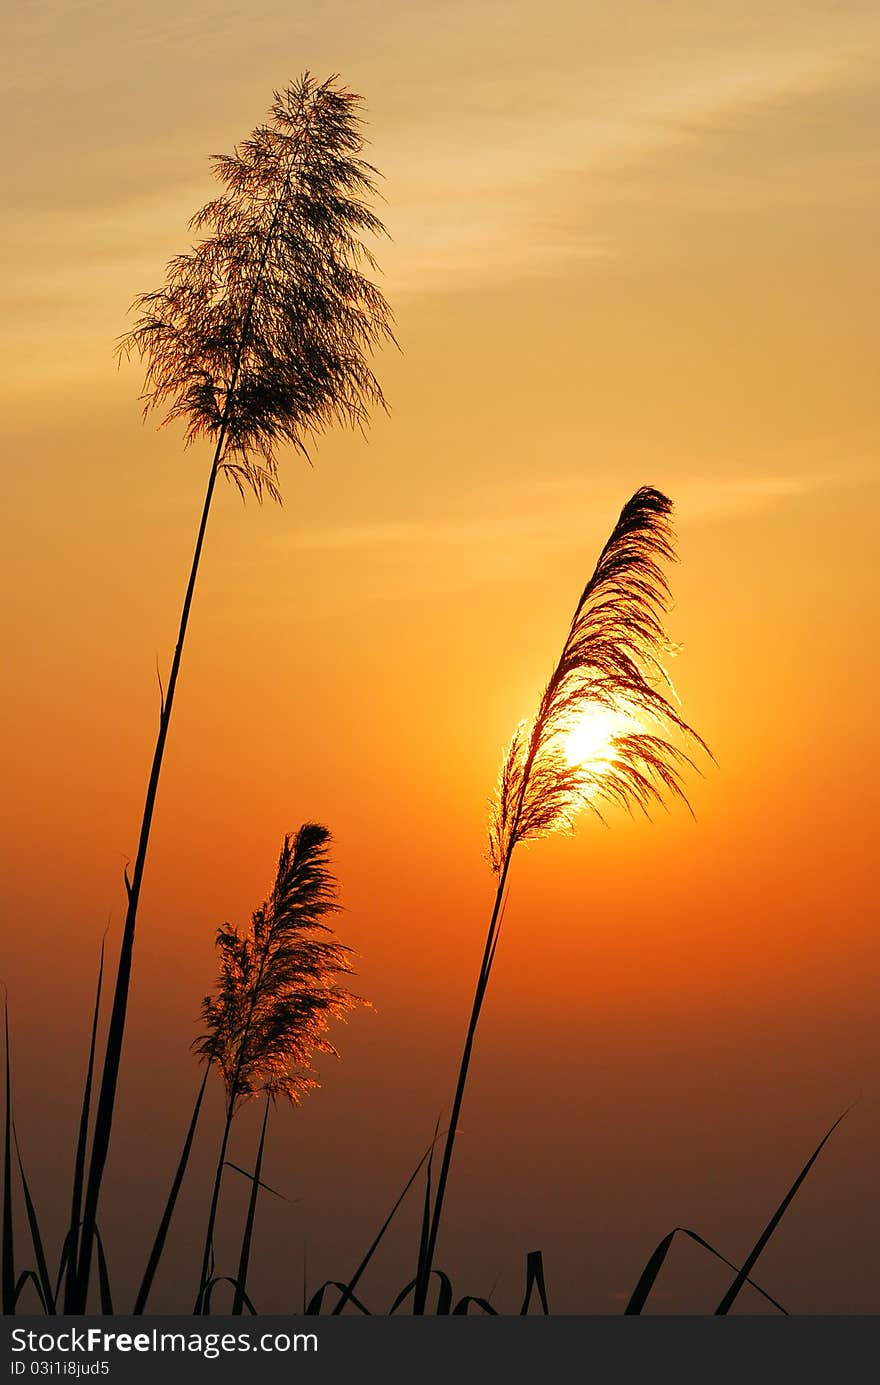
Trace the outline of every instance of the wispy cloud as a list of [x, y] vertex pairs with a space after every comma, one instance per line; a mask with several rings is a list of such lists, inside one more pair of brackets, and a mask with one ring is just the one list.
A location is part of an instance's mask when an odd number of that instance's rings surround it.
[[[7, 129], [27, 131], [25, 158], [19, 136], [9, 145], [18, 198], [7, 229], [9, 338], [40, 352], [42, 366], [67, 377], [106, 367], [106, 346], [133, 294], [157, 281], [165, 259], [186, 244], [185, 220], [211, 189], [206, 154], [242, 135], [266, 107], [268, 71], [277, 82], [293, 74], [274, 70], [280, 41], [294, 35], [303, 59], [322, 69], [329, 62], [366, 95], [374, 158], [385, 173], [391, 243], [380, 248], [389, 293], [397, 301], [546, 275], [576, 274], [622, 254], [621, 209], [649, 203], [679, 208], [712, 192], [740, 205], [773, 187], [776, 196], [868, 196], [864, 159], [850, 149], [851, 125], [830, 123], [825, 147], [816, 151], [792, 124], [784, 149], [765, 157], [767, 116], [870, 81], [880, 47], [880, 10], [870, 5], [837, 6], [817, 0], [768, 7], [753, 0], [726, 0], [720, 5], [632, 0], [628, 22], [608, 23], [605, 5], [583, 0], [556, 6], [551, 28], [529, 0], [392, 0], [368, 14], [336, 0], [294, 18], [280, 0], [260, 0], [248, 10], [196, 0], [186, 8], [161, 0], [133, 26], [125, 9], [95, 0], [65, 6], [57, 2], [16, 13], [8, 54]], [[711, 164], [721, 140], [737, 129], [749, 131], [748, 160], [732, 159], [724, 188]], [[20, 386], [30, 366], [16, 346], [5, 377]], [[62, 120], [67, 144], [59, 161], [58, 136]]]
[[[348, 562], [369, 568], [372, 575], [367, 587], [361, 585], [351, 597], [359, 603], [405, 599], [409, 586], [402, 574], [419, 578], [414, 587], [422, 596], [426, 590], [459, 591], [478, 585], [503, 581], [552, 556], [602, 541], [623, 500], [619, 482], [561, 476], [543, 478], [475, 493], [466, 513], [400, 519], [386, 523], [370, 521], [320, 527], [285, 538], [282, 547], [304, 554], [329, 554], [345, 569]], [[674, 499], [679, 527], [683, 532], [710, 523], [725, 523], [787, 506], [803, 498], [870, 481], [868, 469], [856, 469], [848, 473], [778, 474], [715, 478], [708, 477], [672, 478], [668, 488]]]
[[[386, 260], [396, 293], [430, 293], [473, 281], [536, 273], [556, 275], [569, 272], [574, 264], [615, 258], [620, 252], [613, 209], [646, 196], [675, 203], [705, 195], [704, 157], [740, 127], [751, 131], [750, 164], [745, 178], [739, 166], [733, 195], [743, 205], [767, 193], [761, 170], [766, 144], [760, 129], [772, 113], [818, 102], [870, 79], [870, 57], [842, 36], [824, 50], [807, 43], [781, 51], [721, 51], [693, 69], [659, 53], [653, 71], [621, 68], [614, 95], [585, 81], [574, 94], [562, 85], [558, 106], [485, 119], [478, 138], [449, 143], [449, 130], [436, 131], [417, 158], [415, 149], [390, 147], [390, 163], [397, 194], [393, 220], [396, 246]], [[833, 196], [838, 174], [848, 197], [859, 185], [842, 129], [840, 149], [831, 153], [798, 148], [795, 127], [782, 166], [782, 189], [789, 200], [809, 195]], [[780, 181], [774, 172], [775, 196], [780, 196]]]

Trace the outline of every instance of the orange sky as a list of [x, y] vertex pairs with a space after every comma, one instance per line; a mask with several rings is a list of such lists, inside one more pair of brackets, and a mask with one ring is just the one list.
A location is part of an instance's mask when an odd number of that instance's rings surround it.
[[[158, 285], [166, 257], [186, 247], [185, 220], [211, 193], [207, 156], [248, 133], [277, 87], [304, 70], [338, 73], [365, 96], [392, 242], [380, 251], [402, 348], [376, 366], [392, 407], [364, 440], [336, 432], [316, 448], [314, 468], [283, 458], [283, 510], [217, 493], [165, 767], [140, 919], [123, 1091], [103, 1215], [122, 1281], [149, 1236], [197, 1079], [188, 1047], [213, 970], [212, 933], [224, 918], [243, 922], [265, 893], [283, 833], [314, 817], [332, 827], [347, 910], [339, 931], [360, 952], [359, 988], [375, 1002], [338, 1035], [344, 1062], [323, 1065], [324, 1089], [271, 1128], [266, 1178], [300, 1200], [260, 1222], [252, 1294], [264, 1312], [298, 1303], [305, 1240], [311, 1281], [351, 1272], [449, 1100], [493, 885], [482, 854], [486, 805], [502, 749], [551, 671], [572, 605], [625, 498], [647, 481], [676, 499], [680, 549], [671, 632], [683, 647], [673, 671], [686, 715], [713, 746], [719, 766], [691, 785], [696, 823], [678, 808], [649, 826], [621, 818], [521, 852], [463, 1118], [439, 1256], [461, 1290], [516, 1302], [524, 1252], [541, 1245], [557, 1310], [615, 1311], [659, 1237], [680, 1222], [743, 1255], [825, 1128], [858, 1097], [759, 1267], [766, 1287], [794, 1311], [877, 1311], [878, 1242], [873, 1175], [880, 1152], [874, 839], [877, 805], [875, 573], [879, 22], [875, 4], [700, 4], [450, 3], [248, 7], [186, 3], [20, 7], [3, 62], [9, 246], [4, 273], [4, 427], [3, 962], [14, 1028], [18, 1127], [47, 1215], [64, 1207], [52, 1184], [72, 1142], [94, 966], [103, 926], [122, 921], [122, 865], [133, 851], [157, 713], [156, 662], [168, 666], [208, 456], [139, 421], [137, 367], [115, 370], [111, 351], [134, 294]], [[682, 1250], [657, 1308], [696, 1312], [713, 1306], [702, 1259]], [[411, 1207], [372, 1282], [377, 1303], [413, 1272], [416, 1207]], [[186, 1250], [205, 1189], [197, 1171], [158, 1308], [191, 1280]], [[241, 1121], [239, 1158], [251, 1158], [252, 1122]], [[214, 1133], [205, 1126], [197, 1169], [207, 1168]], [[132, 1211], [128, 1175], [145, 1179]]]

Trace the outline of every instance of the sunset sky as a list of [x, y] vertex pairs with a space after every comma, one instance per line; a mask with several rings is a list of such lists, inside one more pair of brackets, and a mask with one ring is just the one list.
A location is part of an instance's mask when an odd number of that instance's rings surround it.
[[[733, 1260], [744, 1255], [830, 1122], [855, 1101], [758, 1266], [757, 1279], [793, 1312], [878, 1312], [880, 1107], [875, 827], [878, 805], [876, 574], [880, 17], [877, 3], [502, 1], [110, 4], [55, 2], [14, 7], [2, 65], [6, 246], [3, 282], [4, 619], [2, 860], [4, 933], [0, 974], [9, 988], [18, 1129], [35, 1192], [56, 1230], [63, 1224], [100, 936], [116, 947], [158, 714], [157, 668], [167, 671], [210, 454], [140, 419], [141, 370], [113, 361], [132, 298], [160, 285], [167, 258], [188, 248], [187, 218], [213, 194], [208, 155], [229, 149], [263, 118], [273, 92], [306, 69], [362, 92], [390, 240], [377, 248], [400, 342], [375, 364], [391, 406], [364, 438], [337, 430], [316, 445], [311, 469], [291, 453], [282, 458], [283, 509], [217, 492], [170, 738], [140, 914], [120, 1105], [100, 1222], [120, 1287], [142, 1268], [200, 1074], [189, 1047], [213, 972], [216, 925], [246, 921], [269, 887], [283, 834], [314, 818], [331, 827], [346, 909], [338, 932], [359, 953], [357, 989], [374, 1003], [335, 1032], [343, 1062], [321, 1061], [322, 1091], [272, 1120], [264, 1177], [291, 1200], [260, 1209], [251, 1285], [261, 1312], [299, 1307], [305, 1248], [309, 1284], [350, 1275], [449, 1104], [494, 886], [484, 854], [486, 808], [503, 748], [553, 668], [571, 609], [624, 500], [648, 482], [675, 500], [681, 563], [672, 571], [676, 690], [718, 760], [688, 781], [695, 821], [680, 806], [646, 824], [620, 815], [521, 851], [477, 1046], [437, 1259], [460, 1290], [518, 1308], [525, 1252], [542, 1247], [555, 1311], [618, 1312], [657, 1241], [676, 1224], [693, 1227]], [[156, 1309], [191, 1294], [221, 1104], [215, 1089]], [[710, 1312], [728, 1281], [692, 1248], [675, 1253], [654, 1310]], [[381, 1307], [415, 1270], [417, 1197], [397, 1223], [364, 1295]], [[234, 1257], [244, 1190], [230, 1184], [222, 1246]], [[232, 1158], [253, 1161], [256, 1112], [242, 1118]]]

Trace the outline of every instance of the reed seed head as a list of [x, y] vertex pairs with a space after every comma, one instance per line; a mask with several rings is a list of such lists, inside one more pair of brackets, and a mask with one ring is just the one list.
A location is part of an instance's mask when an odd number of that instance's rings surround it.
[[[544, 691], [534, 720], [518, 725], [502, 764], [489, 819], [489, 858], [493, 871], [499, 875], [517, 843], [569, 828], [582, 810], [589, 809], [601, 817], [603, 806], [614, 802], [646, 812], [671, 796], [685, 800], [681, 772], [693, 762], [681, 743], [709, 750], [678, 712], [664, 660], [672, 650], [663, 626], [670, 593], [662, 565], [675, 559], [670, 500], [657, 490], [644, 486], [627, 502], [579, 600], [558, 663]], [[603, 754], [579, 760], [570, 753], [579, 724], [597, 711], [623, 729], [609, 736]]]
[[308, 73], [276, 95], [267, 120], [229, 154], [213, 156], [213, 171], [223, 190], [193, 217], [189, 227], [201, 236], [191, 251], [168, 262], [165, 286], [135, 300], [136, 324], [119, 344], [122, 355], [135, 354], [146, 362], [145, 409], [163, 408], [163, 422], [184, 419], [188, 441], [203, 435], [223, 442], [219, 465], [239, 487], [278, 499], [277, 448], [288, 442], [306, 456], [309, 440], [337, 420], [364, 429], [371, 407], [386, 403], [367, 359], [372, 350], [393, 338], [391, 309], [368, 273], [377, 267], [364, 238], [383, 234], [384, 226], [368, 205], [376, 194], [376, 170], [361, 157], [365, 144], [359, 116], [360, 98], [331, 78], [319, 85]]
[[315, 1053], [338, 1054], [326, 1035], [331, 1020], [344, 1017], [361, 1000], [339, 984], [336, 978], [352, 974], [352, 951], [337, 941], [326, 920], [339, 910], [337, 881], [329, 865], [330, 832], [321, 824], [309, 823], [284, 839], [272, 892], [243, 931], [226, 924], [216, 934], [220, 970], [213, 994], [203, 1000], [202, 1019], [206, 1029], [194, 1045], [201, 1057], [217, 1066], [226, 1084], [228, 1101], [234, 1107], [260, 1091], [298, 1103], [304, 1094], [318, 1085], [312, 1061]]

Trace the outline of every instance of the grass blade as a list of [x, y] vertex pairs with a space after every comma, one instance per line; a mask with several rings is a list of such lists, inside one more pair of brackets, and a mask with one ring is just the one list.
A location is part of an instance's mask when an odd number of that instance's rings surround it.
[[405, 1284], [388, 1310], [388, 1317], [397, 1312], [399, 1308], [406, 1300], [416, 1287], [416, 1280], [410, 1280], [409, 1284]]
[[545, 1284], [542, 1252], [539, 1250], [528, 1252], [526, 1263], [526, 1283], [523, 1303], [519, 1315], [528, 1315], [533, 1289], [537, 1288], [538, 1293], [544, 1315], [549, 1315], [549, 1310]]
[[98, 1275], [101, 1310], [104, 1315], [112, 1316], [114, 1312], [110, 1281], [107, 1263], [102, 1240], [97, 1225], [94, 1233], [97, 1252]]
[[4, 1002], [5, 1037], [5, 1122], [4, 1145], [2, 1250], [0, 1250], [0, 1294], [4, 1314], [14, 1313], [17, 1295], [14, 1262], [14, 1237], [12, 1191], [11, 1140], [11, 1089], [8, 1002]]
[[105, 956], [105, 939], [102, 939], [90, 1041], [74, 1167], [68, 1237], [69, 1237], [64, 1307], [66, 1312], [71, 1312], [75, 1299], [75, 1278], [79, 1247], [79, 1231], [81, 1216], [87, 1139], [94, 1071], [96, 1045]]
[[233, 1315], [241, 1315], [245, 1296], [245, 1287], [247, 1278], [255, 1215], [260, 1186], [260, 1178], [270, 1106], [270, 1097], [267, 1092], [260, 1138], [254, 1172], [252, 1178], [252, 1185], [241, 1248], [238, 1272], [235, 1283], [236, 1288], [232, 1311]]
[[[210, 1314], [210, 1308], [214, 1287], [222, 1283], [228, 1283], [238, 1292], [238, 1281], [234, 1278], [227, 1276], [210, 1277], [205, 1287], [202, 1311], [205, 1315]], [[257, 1311], [248, 1295], [242, 1289], [242, 1296], [243, 1302], [251, 1315], [257, 1316]]]
[[[345, 1285], [340, 1281], [327, 1281], [314, 1293], [303, 1310], [303, 1315], [320, 1315], [324, 1295], [327, 1289], [332, 1288], [340, 1290], [342, 1295], [340, 1303], [348, 1301], [361, 1313], [368, 1316], [372, 1315], [363, 1303], [352, 1291], [352, 1284]], [[335, 1315], [339, 1310], [338, 1306], [333, 1310]]]
[[427, 1160], [425, 1196], [416, 1271], [415, 1286], [414, 1313], [423, 1313], [425, 1308], [431, 1269], [430, 1261], [432, 1257], [431, 1238], [432, 1215], [431, 1200], [431, 1190], [434, 1146], [438, 1137], [440, 1117], [438, 1118]]
[[453, 1293], [451, 1281], [443, 1271], [435, 1270], [434, 1272], [440, 1281], [436, 1311], [436, 1315], [450, 1315], [452, 1306]]
[[52, 1288], [36, 1211], [31, 1195], [23, 1164], [15, 1127], [13, 1121], [13, 1135], [20, 1178], [24, 1195], [27, 1215], [41, 1288], [41, 1297], [47, 1314], [54, 1315], [56, 1308]]
[[[232, 1161], [227, 1159], [225, 1162], [225, 1166], [237, 1172], [249, 1181], [253, 1181], [253, 1174], [236, 1164]], [[282, 1200], [289, 1201], [287, 1197], [279, 1191], [262, 1181], [259, 1181], [259, 1188]]]
[[[676, 1235], [686, 1236], [706, 1250], [731, 1269], [737, 1270], [737, 1266], [697, 1233], [685, 1227], [676, 1227], [661, 1240], [649, 1259], [624, 1311], [624, 1315], [635, 1315], [640, 1314], [660, 1272]], [[747, 1282], [784, 1315], [788, 1315], [788, 1311], [774, 1298], [752, 1279], [748, 1277]]]
[[417, 1286], [417, 1280], [414, 1278], [399, 1292], [388, 1311], [388, 1316], [393, 1315], [403, 1303], [409, 1295], [414, 1292]]
[[181, 1154], [165, 1207], [154, 1241], [133, 1310], [133, 1315], [140, 1315], [144, 1312], [158, 1265], [162, 1255], [173, 1214], [186, 1171], [211, 1066], [206, 1065]]
[[682, 1229], [676, 1227], [660, 1241], [648, 1260], [624, 1310], [624, 1315], [640, 1315], [662, 1268], [675, 1236]]
[[57, 1305], [57, 1303], [65, 1273], [69, 1262], [71, 1245], [71, 1232], [68, 1230], [63, 1242], [53, 1298]]
[[[441, 1315], [450, 1315], [453, 1294], [451, 1282], [446, 1274], [441, 1270], [433, 1269], [430, 1274], [437, 1277], [440, 1281], [436, 1314]], [[417, 1281], [414, 1277], [398, 1294], [388, 1312], [389, 1316], [394, 1314], [402, 1305], [410, 1294], [415, 1292], [417, 1285]]]
[[498, 1316], [498, 1311], [489, 1303], [487, 1299], [477, 1296], [468, 1295], [460, 1299], [456, 1305], [452, 1310], [452, 1315], [468, 1315], [469, 1308], [471, 1304], [478, 1306], [484, 1314], [489, 1315]]
[[350, 1281], [343, 1289], [341, 1296], [331, 1315], [339, 1315], [347, 1301], [354, 1301], [352, 1292], [366, 1269], [404, 1199], [426, 1161], [431, 1157], [438, 1135], [439, 1121], [434, 1138], [416, 1166]]
[[44, 1311], [48, 1315], [50, 1310], [47, 1304], [38, 1278], [34, 1271], [29, 1269], [21, 1272], [15, 1285], [14, 1292], [14, 1302], [16, 1309], [20, 1296], [28, 1281], [32, 1282]]
[[776, 1210], [741, 1268], [732, 1284], [723, 1297], [715, 1311], [715, 1315], [726, 1315], [729, 1311], [747, 1279], [751, 1270], [772, 1236], [781, 1219], [829, 1138], [851, 1108], [847, 1108], [834, 1122], [811, 1156]]

